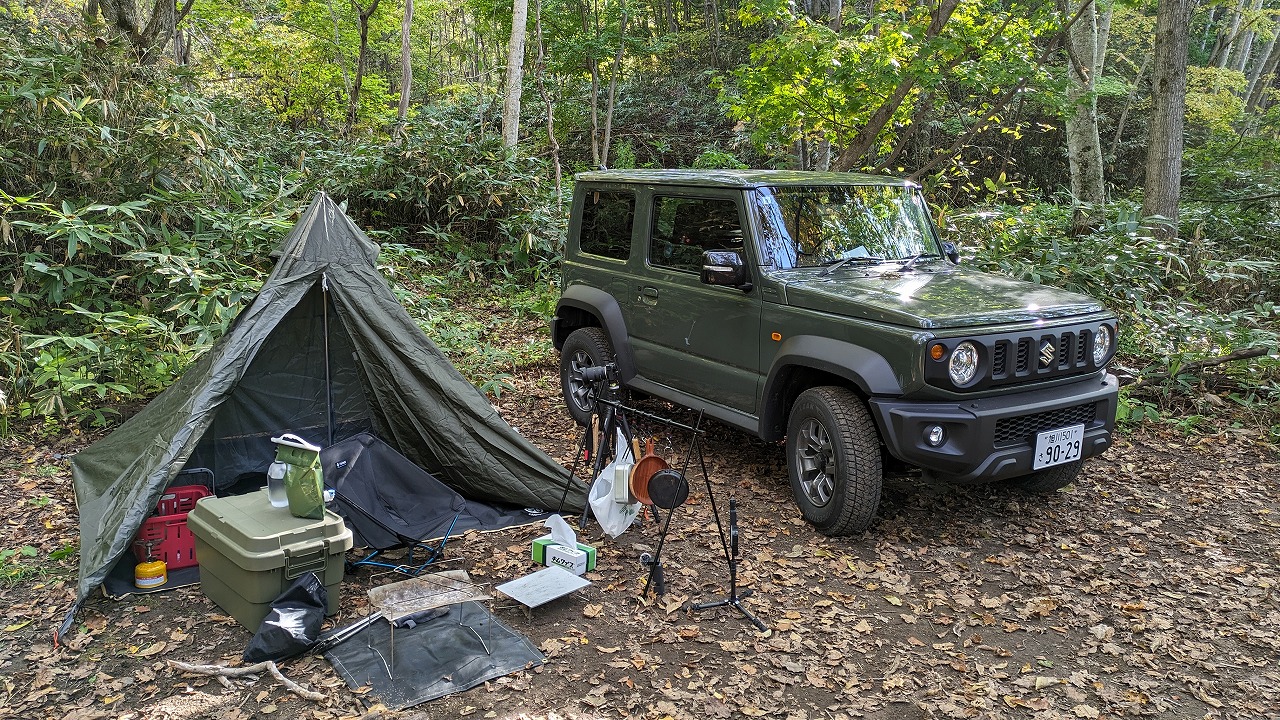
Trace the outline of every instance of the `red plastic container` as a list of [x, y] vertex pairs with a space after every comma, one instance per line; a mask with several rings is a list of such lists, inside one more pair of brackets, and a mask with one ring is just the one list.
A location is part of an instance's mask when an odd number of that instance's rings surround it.
[[[171, 571], [199, 564], [195, 553], [195, 539], [186, 526], [187, 513], [194, 508], [197, 501], [212, 494], [208, 488], [194, 485], [171, 487], [163, 494], [157, 504], [157, 515], [147, 518], [139, 530], [132, 547], [135, 557], [141, 562], [151, 558], [163, 560]], [[152, 547], [148, 553], [149, 542]]]

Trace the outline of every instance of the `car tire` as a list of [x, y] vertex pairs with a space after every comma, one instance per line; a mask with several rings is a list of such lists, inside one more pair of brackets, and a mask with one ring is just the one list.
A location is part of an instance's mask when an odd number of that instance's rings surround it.
[[589, 397], [590, 383], [582, 379], [582, 370], [589, 367], [604, 365], [614, 361], [615, 355], [607, 334], [600, 327], [584, 327], [576, 330], [568, 336], [560, 352], [560, 376], [563, 400], [569, 413], [579, 425], [588, 426], [595, 408]]
[[1055, 466], [1024, 476], [1016, 477], [1003, 482], [1006, 486], [1015, 490], [1031, 494], [1041, 494], [1056, 491], [1073, 483], [1082, 471], [1083, 460], [1076, 461]]
[[883, 488], [883, 468], [879, 435], [865, 404], [856, 394], [846, 388], [823, 386], [807, 390], [798, 397], [791, 410], [787, 426], [787, 462], [792, 490], [803, 517], [824, 535], [839, 536], [861, 533], [873, 524]]

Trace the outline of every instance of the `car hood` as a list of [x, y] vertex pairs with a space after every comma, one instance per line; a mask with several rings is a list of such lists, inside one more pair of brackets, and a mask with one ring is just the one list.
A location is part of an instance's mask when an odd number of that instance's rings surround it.
[[931, 263], [900, 272], [898, 263], [886, 263], [873, 267], [838, 268], [825, 276], [821, 270], [803, 269], [784, 271], [775, 277], [784, 284], [786, 304], [828, 313], [921, 328], [951, 328], [1031, 321], [1081, 315], [1104, 310], [1099, 302], [1085, 295], [952, 265]]

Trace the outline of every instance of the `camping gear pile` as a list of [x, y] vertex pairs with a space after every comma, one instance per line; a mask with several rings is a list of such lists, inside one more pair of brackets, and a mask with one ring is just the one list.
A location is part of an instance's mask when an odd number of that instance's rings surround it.
[[316, 573], [327, 591], [329, 615], [338, 609], [346, 553], [352, 546], [352, 534], [337, 514], [323, 510], [319, 520], [296, 516], [270, 504], [263, 489], [249, 494], [207, 499], [197, 504], [188, 516], [188, 526], [195, 537], [201, 572], [200, 583], [203, 592], [249, 630], [257, 630], [277, 597], [297, 578], [308, 573]]
[[[255, 630], [280, 594], [299, 576], [314, 570], [327, 594], [330, 612], [337, 607], [346, 550], [357, 540], [376, 553], [396, 546], [426, 553], [463, 529], [504, 527], [545, 518], [544, 508], [577, 512], [586, 506], [585, 487], [566, 481], [564, 468], [509, 426], [476, 388], [460, 375], [402, 307], [375, 264], [379, 249], [324, 192], [317, 195], [278, 249], [278, 262], [256, 297], [222, 337], [166, 390], [112, 433], [74, 457], [72, 468], [80, 519], [80, 568], [76, 600], [54, 638], [68, 633], [78, 609], [99, 584], [110, 593], [139, 592], [133, 583], [135, 563], [170, 557], [167, 575], [150, 574], [147, 581], [160, 589], [195, 582], [245, 626]], [[206, 498], [182, 509], [181, 531], [191, 547], [173, 550], [178, 528], [151, 517], [188, 468], [207, 469]], [[144, 526], [165, 528], [163, 539], [147, 541]], [[130, 552], [143, 529], [143, 556]], [[280, 508], [279, 484], [282, 480], [288, 512]], [[334, 494], [328, 510], [325, 505], [326, 484]]]
[[107, 577], [174, 478], [185, 467], [209, 468], [214, 477], [212, 490], [220, 496], [262, 487], [276, 448], [271, 439], [283, 430], [325, 447], [361, 433], [372, 433], [417, 466], [466, 497], [534, 508], [559, 508], [578, 510], [585, 506], [585, 488], [565, 483], [563, 467], [505, 423], [481, 392], [460, 375], [402, 307], [375, 264], [379, 249], [326, 194], [319, 193], [282, 243], [277, 264], [250, 306], [240, 313], [229, 330], [176, 381], [118, 429], [74, 457], [72, 468], [81, 524], [79, 596], [60, 630], [65, 634], [79, 605]]
[[134, 570], [134, 585], [139, 589], [153, 589], [168, 583], [168, 570], [178, 570], [198, 565], [195, 547], [195, 540], [187, 526], [187, 516], [198, 500], [213, 494], [203, 485], [179, 485], [170, 488], [160, 497], [154, 514], [144, 520], [133, 542], [132, 551], [138, 562]]

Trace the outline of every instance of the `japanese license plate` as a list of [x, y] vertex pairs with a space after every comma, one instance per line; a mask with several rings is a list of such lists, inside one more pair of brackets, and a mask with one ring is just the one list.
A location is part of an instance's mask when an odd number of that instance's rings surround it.
[[1033, 469], [1037, 470], [1043, 468], [1070, 462], [1080, 458], [1084, 431], [1084, 424], [1040, 432], [1036, 436]]

